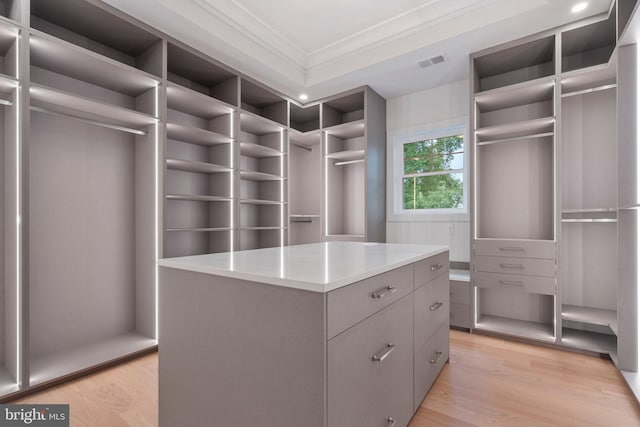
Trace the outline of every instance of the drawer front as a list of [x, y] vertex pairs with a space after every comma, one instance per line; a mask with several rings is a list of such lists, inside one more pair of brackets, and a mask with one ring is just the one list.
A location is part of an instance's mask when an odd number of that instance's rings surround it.
[[439, 373], [449, 357], [449, 333], [447, 321], [439, 326], [436, 332], [433, 336], [416, 354], [414, 361], [414, 411], [416, 410], [435, 381]]
[[448, 273], [449, 269], [449, 252], [448, 251], [438, 254], [424, 260], [415, 263], [414, 282], [414, 286], [416, 289], [437, 277], [443, 274]]
[[476, 286], [482, 288], [499, 288], [520, 289], [524, 292], [549, 295], [555, 295], [556, 291], [556, 287], [555, 278], [527, 276], [479, 272], [474, 275], [474, 281]]
[[501, 257], [477, 256], [474, 262], [475, 272], [499, 273], [532, 276], [555, 277], [555, 260], [545, 259], [517, 258]]
[[327, 295], [327, 319], [328, 337], [332, 338], [350, 327], [363, 320], [413, 291], [413, 265], [408, 265], [332, 291]]
[[417, 351], [433, 334], [443, 321], [448, 321], [449, 317], [449, 284], [448, 275], [442, 275], [431, 282], [415, 291], [414, 306], [414, 350]]
[[476, 240], [474, 251], [475, 255], [486, 256], [501, 256], [517, 258], [523, 257], [530, 258], [555, 259], [556, 255], [556, 242], [530, 241], [506, 240]]
[[[329, 427], [363, 426], [386, 426], [385, 421], [390, 417], [397, 420], [396, 426], [406, 426], [413, 414], [412, 407], [413, 400], [412, 385], [413, 380], [412, 365], [413, 356], [412, 333], [412, 296], [407, 296], [361, 323], [330, 340], [327, 348], [328, 422]], [[377, 361], [373, 357], [381, 359]]]
[[450, 280], [450, 299], [451, 303], [464, 304], [470, 304], [470, 291], [471, 287], [469, 282], [465, 282], [453, 281]]
[[470, 306], [467, 304], [450, 303], [450, 325], [452, 326], [469, 329], [471, 327], [470, 322]]

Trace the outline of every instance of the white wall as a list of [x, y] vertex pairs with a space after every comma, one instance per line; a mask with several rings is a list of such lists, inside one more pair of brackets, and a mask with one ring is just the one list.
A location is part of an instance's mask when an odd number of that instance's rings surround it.
[[[398, 136], [421, 132], [435, 129], [463, 121], [468, 129], [469, 103], [469, 84], [467, 79], [427, 90], [387, 100], [387, 135], [388, 153], [391, 153], [390, 147]], [[393, 243], [421, 243], [446, 245], [450, 247], [450, 256], [452, 261], [469, 261], [470, 253], [470, 230], [468, 214], [462, 215], [450, 215], [438, 218], [423, 216], [412, 218], [401, 217], [393, 214], [393, 198], [390, 192], [392, 185], [401, 185], [393, 181], [393, 162], [388, 155], [387, 170], [387, 241]], [[466, 145], [471, 145], [467, 130]]]

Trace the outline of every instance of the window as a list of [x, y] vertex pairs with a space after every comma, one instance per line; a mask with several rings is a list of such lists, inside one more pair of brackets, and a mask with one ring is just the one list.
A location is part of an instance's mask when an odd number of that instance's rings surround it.
[[464, 137], [461, 133], [434, 138], [428, 138], [402, 143], [402, 209], [406, 211], [454, 209], [464, 209]]

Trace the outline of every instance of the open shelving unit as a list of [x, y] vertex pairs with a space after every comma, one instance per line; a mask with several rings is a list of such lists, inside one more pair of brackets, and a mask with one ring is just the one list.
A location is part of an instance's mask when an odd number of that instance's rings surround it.
[[30, 101], [28, 153], [29, 173], [27, 178], [29, 209], [27, 216], [29, 258], [27, 264], [29, 283], [28, 377], [25, 382], [32, 386], [153, 347], [156, 343], [155, 258], [158, 243], [155, 222], [157, 209], [156, 182], [156, 162], [160, 135], [157, 99], [162, 73], [162, 40], [158, 35], [141, 28], [95, 4], [73, 0], [49, 1], [33, 0], [31, 4], [31, 31], [29, 35], [30, 81], [27, 85]]

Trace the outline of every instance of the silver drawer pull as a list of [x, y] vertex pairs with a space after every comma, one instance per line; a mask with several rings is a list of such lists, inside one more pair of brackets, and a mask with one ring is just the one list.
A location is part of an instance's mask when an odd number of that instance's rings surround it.
[[430, 271], [436, 271], [442, 268], [443, 266], [443, 264], [432, 264], [430, 267]]
[[388, 343], [386, 347], [378, 353], [373, 355], [372, 360], [375, 362], [382, 362], [394, 351], [395, 347], [392, 343]]
[[517, 252], [524, 252], [525, 250], [524, 248], [520, 247], [502, 247], [502, 246], [498, 248], [502, 251]]
[[381, 299], [387, 296], [388, 295], [394, 294], [398, 289], [394, 287], [390, 286], [387, 287], [381, 290], [376, 291], [372, 293], [372, 298], [377, 299]]
[[522, 282], [516, 281], [500, 280], [499, 283], [503, 285], [523, 286], [524, 286], [524, 283]]
[[430, 361], [431, 364], [436, 364], [439, 360], [443, 353], [444, 352], [438, 351], [436, 351], [433, 358]]
[[499, 264], [501, 268], [506, 269], [523, 269], [525, 268], [524, 265], [518, 264], [506, 264], [502, 263], [500, 264]]
[[442, 302], [436, 302], [429, 307], [429, 311], [435, 311], [439, 309], [443, 304]]
[[396, 420], [394, 418], [390, 417], [388, 417], [387, 420], [387, 427], [394, 427], [396, 423]]

